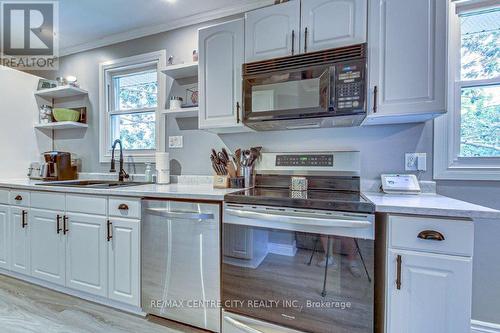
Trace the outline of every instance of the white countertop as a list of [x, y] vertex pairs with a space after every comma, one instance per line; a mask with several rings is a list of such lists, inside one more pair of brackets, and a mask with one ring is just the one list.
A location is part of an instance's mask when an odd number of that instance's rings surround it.
[[386, 213], [392, 213], [439, 216], [450, 217], [459, 217], [475, 219], [500, 219], [500, 211], [447, 197], [438, 194], [426, 193], [415, 195], [402, 195], [368, 192], [364, 192], [365, 197], [375, 204], [377, 212]]
[[208, 184], [173, 184], [165, 185], [151, 184], [125, 187], [109, 189], [87, 188], [35, 185], [41, 183], [41, 181], [31, 181], [27, 179], [18, 179], [12, 180], [0, 180], [0, 187], [15, 189], [34, 190], [42, 191], [63, 192], [99, 195], [124, 196], [137, 197], [146, 197], [166, 199], [171, 198], [177, 198], [199, 200], [206, 200], [223, 201], [225, 194], [237, 191], [240, 189], [214, 189], [212, 185]]

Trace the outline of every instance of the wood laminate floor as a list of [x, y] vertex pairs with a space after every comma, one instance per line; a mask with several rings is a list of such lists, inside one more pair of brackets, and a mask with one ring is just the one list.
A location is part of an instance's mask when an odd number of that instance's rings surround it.
[[185, 333], [192, 332], [199, 333], [204, 331], [193, 328], [158, 318], [145, 319], [141, 317], [129, 314], [90, 302], [44, 288], [26, 283], [0, 274], [0, 332], [5, 333], [119, 333]]

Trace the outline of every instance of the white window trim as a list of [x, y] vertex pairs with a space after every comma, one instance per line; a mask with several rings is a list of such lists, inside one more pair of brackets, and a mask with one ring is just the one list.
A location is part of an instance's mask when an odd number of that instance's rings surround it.
[[[106, 163], [111, 161], [111, 151], [108, 149], [107, 140], [110, 131], [109, 120], [107, 113], [108, 93], [106, 85], [106, 72], [115, 68], [138, 65], [150, 62], [157, 62], [158, 88], [158, 104], [156, 110], [156, 126], [155, 130], [156, 144], [156, 151], [164, 151], [165, 144], [163, 139], [165, 131], [165, 125], [162, 119], [160, 110], [165, 106], [166, 77], [160, 70], [166, 66], [166, 50], [158, 51], [104, 62], [99, 64], [99, 159], [100, 163]], [[124, 158], [126, 163], [137, 163], [154, 162], [155, 158], [155, 151], [124, 151]]]
[[[434, 120], [434, 146], [433, 169], [434, 179], [443, 180], [496, 180], [500, 181], [500, 158], [493, 157], [471, 158], [462, 158], [458, 156], [459, 151], [460, 119], [460, 89], [463, 84], [460, 80], [460, 21], [455, 11], [455, 1], [451, 1], [449, 6], [448, 39], [448, 89], [447, 104], [448, 113]], [[487, 80], [478, 81], [477, 84], [486, 83]]]

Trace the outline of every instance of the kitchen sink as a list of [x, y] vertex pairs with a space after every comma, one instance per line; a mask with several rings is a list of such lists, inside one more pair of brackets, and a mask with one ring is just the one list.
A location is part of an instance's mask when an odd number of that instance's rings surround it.
[[109, 188], [117, 188], [133, 186], [144, 185], [150, 183], [140, 182], [131, 182], [133, 181], [127, 182], [113, 181], [101, 180], [81, 180], [77, 181], [67, 181], [55, 182], [39, 183], [35, 185], [46, 186], [73, 187], [86, 188], [100, 188], [104, 189]]

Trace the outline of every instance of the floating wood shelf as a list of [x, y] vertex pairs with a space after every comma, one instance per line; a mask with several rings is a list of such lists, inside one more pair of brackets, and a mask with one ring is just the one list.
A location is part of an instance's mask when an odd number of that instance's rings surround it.
[[35, 95], [38, 96], [45, 98], [50, 98], [54, 99], [57, 98], [61, 98], [87, 95], [88, 93], [86, 90], [68, 85], [69, 86], [64, 86], [53, 88], [40, 90], [35, 92]]
[[172, 65], [165, 67], [161, 69], [161, 72], [174, 79], [186, 78], [191, 77], [197, 77], [198, 75], [198, 62], [192, 62], [194, 63], [189, 63], [176, 65]]
[[57, 129], [61, 130], [66, 129], [87, 128], [88, 128], [88, 124], [86, 124], [78, 122], [65, 121], [63, 122], [55, 122], [44, 124], [36, 124], [34, 127], [38, 129], [52, 129], [57, 130]]

